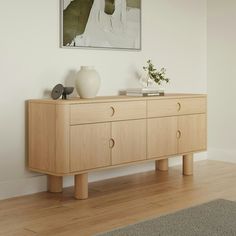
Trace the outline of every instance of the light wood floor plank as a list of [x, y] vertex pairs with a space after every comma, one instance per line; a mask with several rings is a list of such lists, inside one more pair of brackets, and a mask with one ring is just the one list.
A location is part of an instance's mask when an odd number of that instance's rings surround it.
[[97, 182], [89, 184], [89, 199], [81, 201], [73, 199], [73, 188], [66, 188], [63, 193], [54, 194], [50, 193], [41, 193], [23, 197], [0, 201], [0, 235], [12, 236], [19, 235], [32, 236], [30, 235], [54, 236], [79, 235], [84, 236], [91, 235], [136, 222], [206, 202], [214, 199], [221, 198], [232, 200], [236, 200], [236, 190], [235, 186], [236, 178], [236, 165], [227, 163], [212, 161], [203, 161], [195, 163], [195, 176], [182, 176], [181, 166], [169, 168], [169, 172], [158, 172], [154, 171]]

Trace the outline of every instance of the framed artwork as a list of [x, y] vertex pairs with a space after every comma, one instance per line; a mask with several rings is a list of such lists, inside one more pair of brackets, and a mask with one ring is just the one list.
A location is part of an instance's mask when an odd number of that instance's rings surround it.
[[141, 50], [141, 0], [61, 0], [61, 46], [69, 48], [102, 48], [136, 50]]

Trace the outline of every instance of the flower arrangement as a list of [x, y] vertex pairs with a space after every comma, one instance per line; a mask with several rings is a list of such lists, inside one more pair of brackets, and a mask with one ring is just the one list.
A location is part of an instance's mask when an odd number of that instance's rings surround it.
[[164, 82], [169, 83], [170, 79], [166, 77], [166, 69], [164, 68], [162, 68], [158, 71], [153, 65], [151, 60], [148, 60], [147, 62], [147, 66], [143, 66], [144, 71], [147, 72], [147, 76], [146, 80], [147, 88], [149, 85], [149, 79], [155, 82], [156, 84], [161, 85], [163, 81]]

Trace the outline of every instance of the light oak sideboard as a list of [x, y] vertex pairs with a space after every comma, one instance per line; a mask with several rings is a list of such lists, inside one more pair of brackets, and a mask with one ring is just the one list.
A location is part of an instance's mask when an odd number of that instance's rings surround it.
[[162, 171], [168, 170], [168, 158], [179, 155], [183, 156], [183, 175], [193, 175], [193, 153], [207, 150], [207, 124], [206, 120], [207, 114], [207, 95], [189, 94], [168, 94], [160, 97], [130, 97], [126, 96], [100, 97], [93, 99], [45, 100], [28, 100], [28, 165], [30, 170], [48, 174], [48, 190], [52, 192], [62, 192], [62, 180], [63, 176], [71, 175], [75, 176], [75, 199], [88, 199], [88, 173], [95, 171], [151, 161], [156, 161], [156, 169]]

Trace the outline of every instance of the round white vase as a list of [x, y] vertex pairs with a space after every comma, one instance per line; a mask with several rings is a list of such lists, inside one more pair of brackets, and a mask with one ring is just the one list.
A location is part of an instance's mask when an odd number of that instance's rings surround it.
[[76, 85], [76, 89], [78, 93], [81, 98], [95, 98], [99, 90], [101, 81], [100, 77], [98, 73], [94, 68], [93, 66], [81, 66], [81, 67], [80, 71], [77, 74]]

